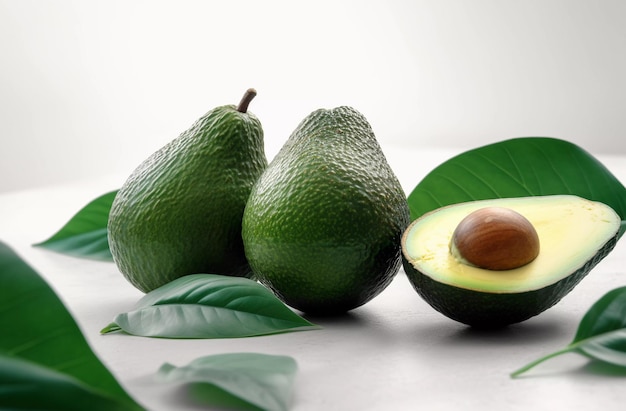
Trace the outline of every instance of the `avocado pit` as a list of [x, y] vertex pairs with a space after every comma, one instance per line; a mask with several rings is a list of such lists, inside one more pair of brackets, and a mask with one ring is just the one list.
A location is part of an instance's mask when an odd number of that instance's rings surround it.
[[459, 223], [454, 232], [450, 244], [450, 253], [463, 264], [490, 270], [509, 270], [521, 267], [531, 262], [538, 256], [540, 248], [539, 239], [537, 232], [529, 220], [519, 213], [509, 208], [501, 207], [485, 207], [472, 212]]

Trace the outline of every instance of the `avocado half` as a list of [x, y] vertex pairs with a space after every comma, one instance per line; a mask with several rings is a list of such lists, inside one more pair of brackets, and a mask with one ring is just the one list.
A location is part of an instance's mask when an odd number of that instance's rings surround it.
[[[453, 320], [475, 327], [486, 328], [496, 328], [523, 321], [544, 311], [558, 302], [576, 286], [593, 267], [599, 263], [616, 245], [621, 219], [612, 208], [604, 204], [569, 195], [554, 195], [474, 201], [446, 206], [423, 215], [412, 223], [403, 234], [402, 243], [403, 266], [409, 280], [419, 295], [435, 309]], [[454, 230], [460, 221], [475, 210], [490, 206], [505, 207], [518, 212], [532, 223], [539, 237], [540, 252], [533, 261], [521, 267], [508, 270], [488, 270], [467, 265], [452, 255], [449, 246]]]

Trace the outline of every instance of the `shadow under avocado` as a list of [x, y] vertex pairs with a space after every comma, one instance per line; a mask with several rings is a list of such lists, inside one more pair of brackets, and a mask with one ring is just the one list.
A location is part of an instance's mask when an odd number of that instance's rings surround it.
[[533, 319], [519, 323], [497, 328], [479, 328], [468, 326], [442, 316], [437, 321], [431, 320], [418, 325], [410, 332], [416, 339], [428, 335], [432, 338], [436, 339], [438, 344], [456, 347], [482, 345], [501, 346], [509, 344], [529, 344], [538, 343], [555, 344], [555, 342], [562, 341], [564, 335], [573, 335], [575, 329], [570, 330], [568, 323], [556, 317], [551, 317], [539, 319]]
[[556, 318], [533, 321], [527, 321], [502, 327], [494, 328], [489, 328], [463, 327], [453, 334], [452, 338], [457, 340], [468, 341], [494, 342], [499, 343], [506, 340], [514, 340], [518, 342], [529, 342], [554, 341], [561, 337], [566, 331], [562, 323]]
[[351, 327], [352, 328], [356, 328], [364, 326], [370, 323], [367, 313], [363, 312], [348, 311], [343, 313], [330, 315], [310, 314], [301, 314], [303, 318], [317, 325], [319, 325], [325, 328], [334, 328], [338, 327], [345, 328]]

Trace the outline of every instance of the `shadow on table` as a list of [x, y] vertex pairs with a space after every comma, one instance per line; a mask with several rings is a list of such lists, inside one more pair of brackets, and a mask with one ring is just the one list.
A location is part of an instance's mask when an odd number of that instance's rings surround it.
[[[451, 334], [451, 338], [458, 341], [474, 342], [479, 341], [482, 343], [487, 342], [499, 343], [508, 340], [514, 340], [519, 343], [525, 343], [547, 341], [553, 341], [569, 331], [557, 317], [553, 317], [526, 321], [500, 328], [490, 329], [484, 329], [465, 326], [461, 328], [455, 333]], [[572, 330], [572, 337], [575, 330]]]
[[622, 378], [626, 377], [626, 367], [623, 367], [611, 364], [601, 362], [597, 361], [591, 361], [579, 369], [576, 373], [583, 373], [591, 375], [599, 375], [609, 377], [617, 377]]
[[305, 314], [301, 316], [307, 320], [317, 325], [319, 325], [325, 328], [359, 328], [365, 326], [371, 322], [371, 316], [366, 312], [354, 311], [347, 312], [335, 315], [315, 315]]
[[508, 344], [522, 345], [546, 343], [551, 344], [563, 340], [564, 335], [572, 338], [576, 329], [570, 329], [569, 323], [556, 316], [547, 316], [543, 318], [537, 318], [504, 327], [492, 329], [483, 329], [471, 327], [451, 320], [442, 316], [436, 321], [431, 317], [429, 321], [417, 325], [405, 333], [409, 333], [417, 340], [426, 335], [433, 341], [444, 346], [456, 347], [471, 346], [500, 346]]

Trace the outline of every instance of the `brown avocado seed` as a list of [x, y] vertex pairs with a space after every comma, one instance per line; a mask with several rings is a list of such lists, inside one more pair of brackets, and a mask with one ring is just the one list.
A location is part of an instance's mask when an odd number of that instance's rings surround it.
[[477, 210], [465, 217], [458, 225], [453, 234], [450, 246], [450, 251], [457, 259], [466, 264], [489, 270], [507, 270], [517, 268], [529, 263], [537, 257], [540, 247], [538, 235], [532, 224], [523, 216], [517, 212], [507, 208], [499, 207], [486, 207]]

